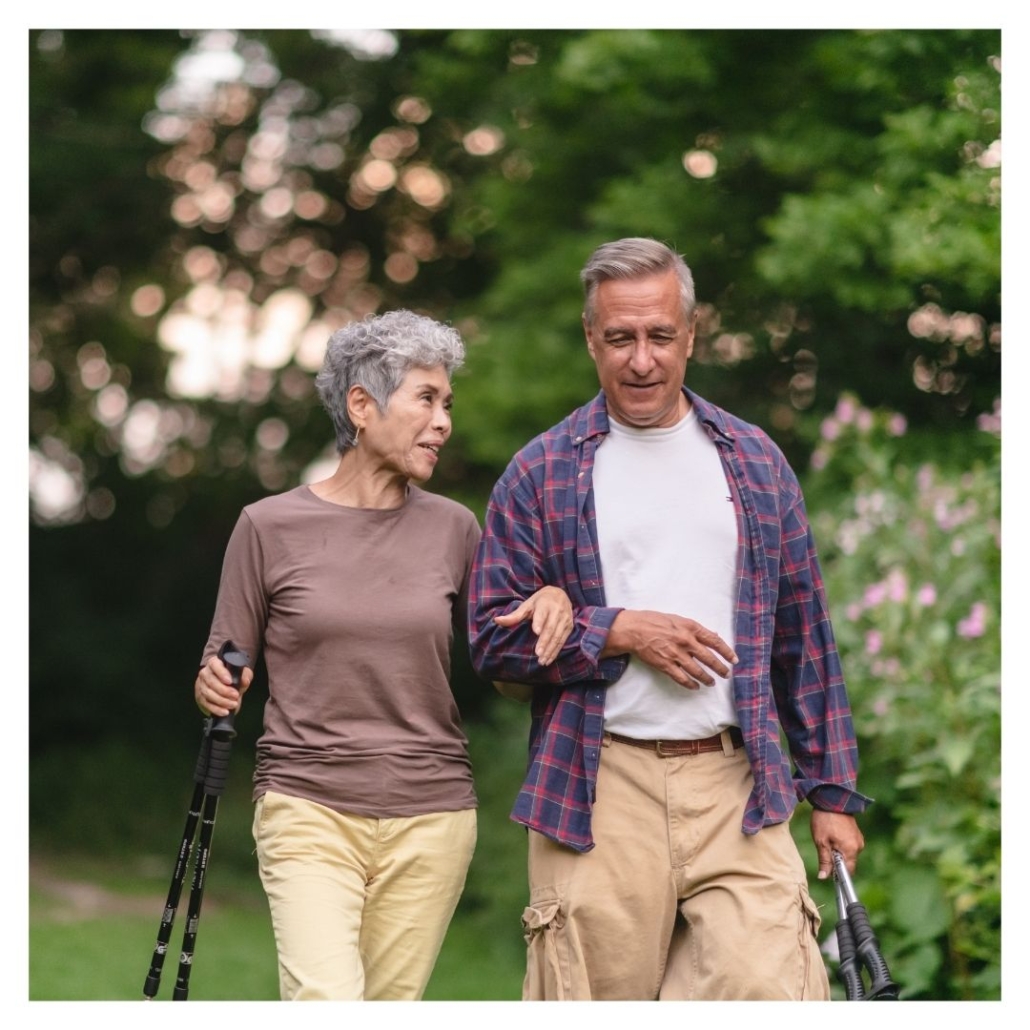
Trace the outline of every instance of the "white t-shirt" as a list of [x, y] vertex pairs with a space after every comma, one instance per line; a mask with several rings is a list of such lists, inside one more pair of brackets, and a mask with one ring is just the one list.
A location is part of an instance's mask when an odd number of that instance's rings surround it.
[[[718, 633], [733, 649], [738, 576], [738, 530], [734, 504], [717, 449], [692, 410], [677, 425], [666, 428], [634, 429], [610, 420], [610, 434], [596, 451], [593, 480], [600, 554], [607, 605], [634, 610], [651, 610], [683, 615]], [[738, 722], [732, 699], [732, 674], [725, 680], [712, 672], [716, 684], [695, 690], [686, 688], [634, 656], [621, 678], [606, 689], [605, 730], [643, 739], [694, 739], [708, 737]]]

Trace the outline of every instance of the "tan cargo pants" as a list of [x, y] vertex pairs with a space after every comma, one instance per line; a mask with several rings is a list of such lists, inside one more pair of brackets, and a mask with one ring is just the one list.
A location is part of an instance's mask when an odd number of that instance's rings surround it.
[[816, 940], [821, 918], [808, 893], [804, 866], [786, 823], [769, 827], [750, 837], [741, 833], [741, 817], [754, 780], [744, 751], [725, 742], [724, 751], [679, 757], [660, 757], [654, 752], [606, 739], [601, 758], [593, 818], [594, 850], [580, 854], [532, 831], [529, 835], [530, 902], [522, 919], [528, 948], [523, 1000], [733, 1000], [756, 999], [829, 1000], [829, 982]]

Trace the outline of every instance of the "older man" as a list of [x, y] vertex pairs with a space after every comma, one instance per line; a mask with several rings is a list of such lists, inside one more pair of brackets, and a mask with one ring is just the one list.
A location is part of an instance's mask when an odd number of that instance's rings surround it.
[[[821, 879], [831, 872], [831, 851], [840, 850], [852, 872], [864, 840], [853, 815], [869, 803], [856, 789], [857, 755], [849, 707], [801, 491], [783, 455], [763, 431], [710, 404], [683, 386], [696, 334], [693, 276], [680, 256], [656, 240], [631, 237], [598, 247], [581, 274], [585, 289], [584, 330], [602, 392], [516, 454], [493, 491], [472, 575], [469, 641], [475, 668], [488, 679], [534, 683], [529, 769], [511, 816], [529, 828], [529, 904], [523, 918], [528, 947], [525, 999], [828, 999], [830, 988], [815, 936], [820, 922], [788, 823], [798, 799], [808, 800]], [[571, 599], [576, 624], [556, 660], [545, 668], [535, 657], [532, 627], [506, 615], [543, 585], [561, 586]], [[794, 766], [780, 747], [782, 728]]]

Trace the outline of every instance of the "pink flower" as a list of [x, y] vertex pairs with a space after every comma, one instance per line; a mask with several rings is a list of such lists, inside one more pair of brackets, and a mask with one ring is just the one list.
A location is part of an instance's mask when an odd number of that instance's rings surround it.
[[908, 584], [904, 573], [898, 570], [892, 570], [887, 579], [887, 589], [890, 600], [896, 603], [900, 603], [906, 599], [908, 590]]
[[903, 436], [907, 430], [907, 421], [903, 415], [895, 412], [890, 418], [887, 424], [888, 433], [892, 436], [897, 437]]
[[978, 416], [976, 422], [978, 428], [984, 431], [992, 433], [1000, 436], [1001, 430], [1001, 404], [1000, 397], [994, 400], [993, 413], [984, 413]]
[[928, 583], [921, 586], [917, 594], [917, 600], [920, 605], [924, 607], [929, 607], [936, 603], [937, 597], [937, 591], [933, 584]]
[[821, 425], [821, 434], [823, 438], [828, 441], [832, 441], [838, 438], [840, 431], [840, 424], [834, 417], [829, 417], [824, 419]]
[[887, 589], [884, 583], [880, 582], [872, 585], [867, 588], [864, 595], [864, 602], [867, 607], [872, 607], [881, 603], [887, 597]]
[[986, 628], [986, 618], [987, 610], [986, 605], [981, 602], [977, 602], [972, 605], [968, 616], [959, 622], [957, 628], [958, 634], [967, 639], [973, 639], [983, 636]]
[[865, 642], [866, 653], [870, 655], [875, 655], [879, 653], [882, 647], [883, 640], [882, 635], [878, 630], [871, 630], [866, 633]]
[[885, 698], [879, 698], [872, 704], [872, 709], [875, 715], [882, 717], [886, 715], [890, 708], [890, 702]]
[[848, 397], [841, 397], [838, 402], [834, 413], [841, 423], [848, 424], [854, 420], [856, 408], [853, 398]]

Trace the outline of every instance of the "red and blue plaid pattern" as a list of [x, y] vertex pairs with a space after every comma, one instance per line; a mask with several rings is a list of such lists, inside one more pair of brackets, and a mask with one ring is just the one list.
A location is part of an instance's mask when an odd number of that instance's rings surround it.
[[[606, 606], [600, 569], [592, 486], [593, 457], [609, 431], [604, 393], [531, 442], [514, 457], [492, 493], [470, 584], [469, 641], [474, 668], [487, 680], [534, 683], [528, 770], [511, 818], [575, 850], [593, 848], [590, 823], [602, 737], [605, 688], [625, 671], [627, 657], [598, 658], [618, 609]], [[800, 797], [823, 809], [856, 814], [870, 802], [856, 790], [858, 758], [849, 705], [827, 607], [821, 575], [798, 481], [783, 455], [766, 433], [685, 390], [709, 436], [717, 445], [732, 491], [739, 532], [739, 586], [734, 645], [740, 660], [734, 671], [734, 701], [755, 781], [741, 824], [746, 835], [789, 818]], [[547, 584], [562, 587], [572, 600], [576, 623], [556, 662], [541, 668], [534, 655], [535, 637], [527, 622], [506, 630], [492, 621]], [[780, 745], [781, 725], [787, 739], [794, 773]]]

